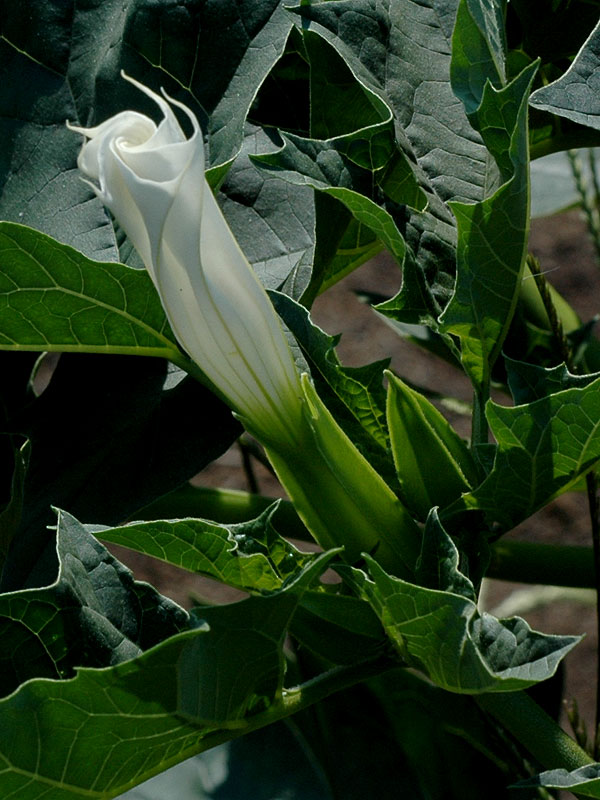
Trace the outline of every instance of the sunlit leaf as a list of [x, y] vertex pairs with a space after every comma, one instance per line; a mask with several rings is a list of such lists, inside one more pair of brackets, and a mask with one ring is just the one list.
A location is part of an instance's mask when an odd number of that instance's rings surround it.
[[525, 621], [517, 617], [499, 620], [487, 613], [480, 614], [475, 603], [464, 596], [414, 585], [388, 575], [373, 560], [368, 559], [371, 579], [363, 572], [353, 569], [353, 578], [365, 599], [369, 600], [403, 661], [410, 666], [419, 668], [440, 687], [455, 692], [472, 694], [491, 691], [514, 691], [530, 686], [551, 676], [561, 660], [579, 641], [579, 637], [545, 635], [531, 630]]

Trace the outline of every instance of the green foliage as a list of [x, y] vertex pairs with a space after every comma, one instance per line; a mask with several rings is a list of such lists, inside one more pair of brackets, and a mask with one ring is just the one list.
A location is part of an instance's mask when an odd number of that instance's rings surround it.
[[[15, 691], [0, 702], [3, 723], [0, 748], [3, 763], [2, 780], [7, 792], [20, 791], [22, 797], [39, 797], [50, 786], [56, 797], [76, 797], [88, 791], [95, 797], [112, 796], [156, 772], [156, 764], [168, 765], [200, 750], [199, 743], [207, 737], [207, 747], [218, 740], [221, 731], [244, 728], [247, 714], [277, 714], [269, 707], [283, 703], [282, 688], [284, 671], [283, 642], [285, 631], [299, 599], [325, 568], [334, 553], [313, 558], [278, 590], [231, 605], [195, 608], [188, 622], [188, 614], [146, 584], [134, 582], [131, 575], [72, 516], [60, 514], [58, 529], [59, 578], [49, 587], [4, 595], [3, 631], [11, 643], [10, 657], [3, 661], [3, 687]], [[62, 681], [26, 681], [32, 677], [63, 677]], [[55, 746], [63, 754], [58, 762], [53, 756]], [[140, 740], [147, 740], [149, 747], [139, 747]], [[105, 669], [84, 669], [91, 665]], [[114, 771], [109, 764], [121, 765]]]
[[76, 251], [29, 228], [11, 223], [0, 223], [0, 289], [2, 320], [0, 348], [13, 350], [80, 351], [159, 356], [175, 362], [180, 361], [178, 349], [151, 281], [146, 272], [125, 267], [119, 264], [106, 264], [91, 261]]
[[295, 547], [277, 535], [271, 524], [272, 508], [255, 520], [228, 526], [219, 525], [200, 519], [161, 520], [144, 523], [132, 523], [127, 526], [96, 531], [105, 541], [113, 542], [193, 572], [206, 575], [241, 590], [262, 593], [280, 589], [285, 579], [294, 575], [297, 570], [311, 561], [312, 557], [298, 552]]
[[530, 402], [512, 407], [501, 406], [490, 401], [487, 407], [488, 422], [498, 445], [493, 468], [481, 485], [458, 500], [444, 514], [446, 520], [465, 509], [483, 511], [492, 527], [498, 525], [496, 533], [507, 531], [574, 484], [577, 479], [589, 470], [600, 456], [600, 439], [598, 435], [598, 395], [600, 380], [596, 379], [587, 385], [557, 391]]
[[563, 656], [579, 641], [577, 637], [546, 636], [531, 630], [525, 621], [517, 617], [501, 621], [488, 614], [479, 614], [474, 601], [449, 591], [414, 585], [388, 575], [373, 561], [369, 559], [370, 578], [357, 570], [352, 575], [361, 593], [374, 608], [403, 663], [423, 670], [435, 684], [449, 691], [472, 694], [489, 691], [517, 691], [552, 676]]
[[[392, 374], [388, 373], [389, 384], [387, 414], [392, 450], [404, 501], [417, 518], [424, 520], [433, 506], [446, 506], [466, 492], [476, 479], [476, 468], [467, 445], [456, 433], [441, 414], [424, 396], [413, 390]], [[436, 471], [440, 480], [433, 486], [427, 477]]]
[[600, 765], [595, 764], [579, 768], [571, 772], [564, 769], [559, 769], [547, 771], [528, 780], [520, 782], [515, 787], [525, 789], [535, 787], [542, 787], [565, 790], [576, 790], [577, 794], [581, 796], [595, 798], [600, 797]]
[[[467, 1], [462, 0], [458, 19], [465, 19], [457, 28], [458, 33], [451, 70], [454, 91], [462, 100], [473, 127], [478, 130], [496, 164], [497, 178], [493, 173], [483, 201], [473, 204], [451, 203], [458, 225], [457, 278], [455, 292], [441, 319], [445, 330], [460, 337], [462, 362], [477, 391], [487, 392], [491, 369], [504, 341], [517, 301], [524, 263], [528, 231], [529, 190], [527, 148], [527, 100], [536, 67], [530, 67], [505, 86], [503, 63], [505, 54], [497, 18], [480, 10], [482, 17], [477, 21], [469, 15]], [[491, 193], [499, 181], [502, 185]], [[479, 52], [485, 43], [485, 54]]]
[[[478, 607], [481, 580], [499, 568], [508, 579], [574, 582], [562, 573], [564, 551], [520, 549], [496, 540], [594, 471], [600, 458], [600, 381], [591, 326], [526, 266], [530, 217], [530, 158], [600, 143], [596, 86], [600, 54], [597, 0], [308, 0], [292, 8], [281, 0], [77, 3], [29, 0], [19, 4], [0, 2], [0, 631], [0, 794], [25, 800], [198, 798], [310, 800], [504, 798], [563, 788], [597, 798], [598, 768], [522, 691], [553, 677], [579, 637], [538, 633], [519, 617], [500, 620]], [[252, 421], [234, 418], [175, 340], [156, 290], [126, 236], [75, 168], [81, 141], [64, 122], [93, 126], [126, 109], [155, 114], [150, 102], [119, 76], [121, 70], [191, 108], [203, 125], [207, 178], [235, 236], [281, 317], [301, 379], [296, 428], [284, 443], [266, 434], [243, 450], [268, 458], [290, 500], [190, 486], [188, 480], [221, 455]], [[313, 323], [310, 308], [315, 299], [383, 248], [403, 281], [396, 297], [376, 297], [378, 313], [400, 334], [464, 372], [474, 387], [471, 441], [465, 441], [446, 419], [445, 408], [466, 408], [444, 390], [430, 396], [389, 369], [389, 359], [348, 368], [335, 353], [339, 340]], [[243, 600], [183, 608], [131, 574], [99, 539], [243, 592]], [[325, 553], [297, 544], [310, 530]], [[573, 202], [572, 189], [545, 207], [555, 210]]]
[[531, 102], [534, 107], [557, 114], [570, 120], [597, 129], [600, 125], [599, 119], [600, 108], [594, 86], [594, 74], [597, 70], [600, 58], [600, 25], [596, 25], [568, 71], [554, 82], [537, 90], [531, 98]]

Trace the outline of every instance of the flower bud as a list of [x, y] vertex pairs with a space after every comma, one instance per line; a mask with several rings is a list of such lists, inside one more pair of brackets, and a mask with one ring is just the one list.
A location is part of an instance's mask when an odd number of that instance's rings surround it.
[[[168, 319], [179, 344], [236, 412], [250, 421], [255, 429], [280, 436], [290, 436], [297, 425], [301, 407], [299, 378], [282, 326], [263, 288], [233, 236], [204, 176], [204, 147], [200, 127], [194, 114], [184, 105], [166, 96], [162, 97], [131, 78], [126, 78], [157, 103], [164, 117], [158, 126], [149, 118], [137, 112], [123, 111], [94, 128], [69, 127], [87, 138], [78, 158], [78, 165], [99, 198], [109, 208], [141, 256], [159, 294]], [[192, 136], [186, 137], [171, 106], [179, 107], [191, 122]]]

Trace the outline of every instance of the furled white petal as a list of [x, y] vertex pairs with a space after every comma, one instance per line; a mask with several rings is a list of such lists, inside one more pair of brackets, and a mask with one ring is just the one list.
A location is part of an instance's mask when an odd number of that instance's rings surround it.
[[[171, 325], [181, 345], [238, 412], [251, 421], [254, 429], [290, 438], [301, 416], [301, 389], [292, 356], [279, 321], [264, 290], [234, 238], [205, 179], [203, 142], [197, 119], [187, 107], [167, 96], [161, 97], [131, 78], [126, 78], [157, 103], [164, 117], [158, 126], [141, 114], [129, 111], [120, 113], [95, 128], [73, 128], [88, 138], [77, 161], [82, 172], [96, 182], [95, 191], [112, 212], [140, 254], [156, 286]], [[187, 139], [172, 109], [172, 104], [183, 111], [192, 124], [192, 135]]]
[[[297, 409], [300, 391], [295, 367], [280, 324], [262, 287], [238, 246], [209, 189], [204, 192], [201, 227], [197, 241], [183, 234], [189, 230], [188, 191], [192, 192], [195, 182], [190, 171], [190, 186], [183, 184], [169, 213], [163, 232], [160, 257], [156, 269], [156, 282], [167, 309], [177, 307], [177, 314], [170, 320], [175, 332], [189, 354], [230, 399], [237, 411], [253, 419], [259, 414], [279, 419], [282, 428], [294, 428], [294, 420], [288, 416], [291, 409]], [[196, 247], [199, 251], [201, 269], [193, 270], [184, 268], [196, 254]]]

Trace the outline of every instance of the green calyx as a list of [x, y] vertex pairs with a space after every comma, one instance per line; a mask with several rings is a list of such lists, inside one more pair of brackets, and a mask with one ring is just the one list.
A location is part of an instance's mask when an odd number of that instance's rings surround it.
[[325, 549], [344, 546], [344, 559], [353, 564], [366, 552], [391, 573], [406, 578], [412, 576], [420, 548], [421, 531], [406, 508], [337, 424], [318, 395], [308, 376], [302, 375], [303, 403], [302, 430], [293, 434], [294, 446], [289, 442], [263, 441], [269, 459], [301, 518], [316, 540]]

